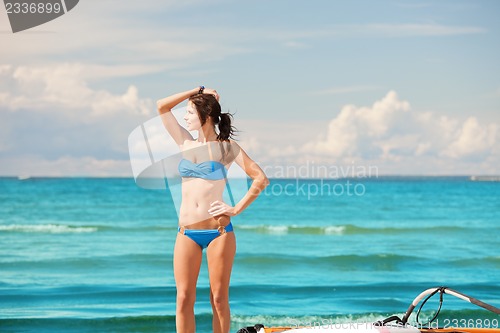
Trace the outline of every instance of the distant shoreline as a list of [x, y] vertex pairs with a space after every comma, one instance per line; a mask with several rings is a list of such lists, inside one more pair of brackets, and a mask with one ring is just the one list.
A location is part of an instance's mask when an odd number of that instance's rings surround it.
[[[270, 177], [270, 179], [279, 180], [290, 180], [294, 179], [305, 180], [332, 180], [349, 179], [370, 180], [405, 179], [440, 179], [438, 178], [447, 179], [467, 179], [471, 181], [491, 181], [495, 182], [500, 181], [500, 175], [416, 175], [389, 174], [385, 175], [360, 177], [347, 177], [331, 178], [325, 177], [321, 178], [291, 177]], [[133, 176], [83, 176], [85, 175], [73, 176], [70, 175], [66, 176], [38, 175], [34, 176], [20, 175], [21, 176], [13, 175], [0, 175], [0, 179], [17, 179], [21, 181], [36, 179], [129, 179], [134, 180]], [[236, 177], [229, 177], [232, 179], [246, 179], [248, 178]]]

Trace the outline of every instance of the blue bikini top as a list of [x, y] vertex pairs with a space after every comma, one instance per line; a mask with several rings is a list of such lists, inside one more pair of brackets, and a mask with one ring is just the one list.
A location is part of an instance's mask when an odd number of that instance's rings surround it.
[[227, 171], [224, 165], [220, 162], [211, 160], [198, 163], [191, 162], [191, 161], [186, 159], [182, 159], [177, 167], [181, 177], [190, 177], [201, 178], [209, 180], [218, 180], [223, 179], [227, 176]]

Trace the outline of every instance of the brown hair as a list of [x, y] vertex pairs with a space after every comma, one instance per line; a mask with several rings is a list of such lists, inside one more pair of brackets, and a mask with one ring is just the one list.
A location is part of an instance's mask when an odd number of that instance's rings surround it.
[[220, 104], [215, 97], [211, 94], [197, 94], [190, 97], [188, 101], [192, 102], [195, 106], [202, 125], [204, 125], [209, 117], [212, 119], [212, 123], [218, 125], [219, 131], [217, 138], [218, 141], [225, 141], [231, 139], [235, 134], [236, 128], [231, 125], [232, 119], [232, 115], [229, 113], [222, 113]]

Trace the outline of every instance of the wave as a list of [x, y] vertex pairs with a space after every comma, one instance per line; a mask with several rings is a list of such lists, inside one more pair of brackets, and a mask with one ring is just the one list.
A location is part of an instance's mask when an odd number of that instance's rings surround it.
[[19, 224], [12, 224], [8, 225], [0, 225], [0, 232], [15, 232], [38, 233], [54, 233], [58, 234], [63, 233], [90, 233], [99, 231], [97, 227], [89, 226], [75, 226], [55, 224], [28, 225]]
[[496, 256], [478, 257], [463, 259], [450, 260], [420, 256], [401, 255], [390, 253], [376, 253], [378, 254], [360, 255], [353, 254], [322, 256], [305, 256], [274, 254], [264, 254], [260, 255], [240, 254], [236, 259], [236, 263], [242, 267], [251, 267], [266, 270], [281, 270], [286, 269], [292, 271], [298, 269], [303, 269], [310, 268], [316, 271], [320, 269], [347, 271], [354, 271], [369, 270], [374, 272], [381, 271], [395, 271], [408, 270], [409, 267], [414, 268], [418, 267], [422, 270], [426, 270], [429, 265], [438, 265], [444, 269], [455, 269], [495, 268], [500, 268], [500, 257]]
[[237, 264], [242, 265], [256, 267], [263, 269], [291, 269], [289, 268], [297, 269], [300, 267], [310, 267], [316, 270], [322, 268], [330, 269], [349, 270], [371, 269], [380, 270], [398, 270], [399, 265], [405, 265], [410, 263], [414, 266], [418, 264], [424, 265], [428, 262], [429, 258], [391, 254], [353, 255], [339, 255], [315, 257], [310, 257], [287, 255], [241, 255], [237, 259]]
[[[470, 232], [478, 229], [477, 227], [471, 228], [467, 227], [451, 226], [411, 227], [382, 227], [376, 228], [362, 227], [350, 224], [344, 225], [314, 226], [286, 225], [241, 225], [235, 224], [235, 229], [247, 232], [251, 232], [260, 234], [281, 235], [295, 234], [310, 235], [332, 235], [336, 236], [351, 235], [382, 234], [406, 234], [426, 232], [431, 233], [445, 233]], [[171, 231], [177, 229], [177, 225], [174, 223], [162, 225], [155, 225], [139, 226], [135, 225], [127, 226], [125, 223], [119, 226], [107, 225], [86, 225], [82, 226], [69, 224], [47, 223], [45, 224], [18, 224], [0, 225], [0, 232], [52, 233], [89, 233], [105, 231], [120, 232], [141, 232], [164, 231]]]
[[482, 265], [487, 264], [493, 265], [500, 269], [500, 256], [490, 256], [488, 257], [480, 257], [464, 259], [459, 259], [451, 261], [454, 264], [461, 267], [474, 267], [478, 266], [479, 261]]
[[[371, 326], [371, 323], [387, 318], [392, 315], [403, 316], [404, 311], [402, 308], [401, 313], [381, 313], [373, 312], [369, 313], [330, 315], [313, 315], [295, 316], [283, 315], [279, 316], [271, 315], [265, 315], [243, 316], [240, 315], [232, 316], [232, 322], [240, 327], [252, 326], [256, 324], [262, 324], [268, 327], [278, 326], [291, 327], [302, 326], [320, 328], [319, 327], [348, 329], [353, 328], [362, 328], [358, 325], [366, 325]], [[430, 327], [446, 327], [465, 327], [460, 325], [465, 321], [465, 324], [471, 326], [472, 320], [474, 327], [495, 328], [500, 328], [500, 322], [497, 314], [483, 310], [442, 310], [437, 320]], [[431, 317], [434, 315], [434, 311], [423, 311], [420, 318]], [[408, 324], [417, 326], [421, 326], [414, 321], [413, 313]], [[349, 324], [358, 324], [355, 326], [347, 325]]]
[[387, 227], [373, 228], [361, 227], [349, 224], [347, 225], [313, 226], [285, 225], [260, 225], [254, 226], [244, 225], [236, 226], [237, 229], [258, 233], [267, 234], [291, 234], [344, 235], [369, 234], [401, 234], [423, 232], [430, 232], [434, 233], [445, 232], [459, 232], [472, 230], [471, 228], [454, 226], [441, 226], [401, 228], [395, 227]]
[[[463, 269], [486, 268], [500, 268], [500, 256], [492, 256], [465, 258], [450, 260], [420, 256], [403, 255], [391, 253], [379, 253], [363, 255], [353, 254], [322, 256], [311, 256], [270, 253], [255, 254], [247, 253], [239, 253], [235, 259], [235, 264], [242, 270], [251, 269], [266, 270], [287, 270], [292, 272], [298, 269], [312, 269], [316, 272], [321, 269], [347, 271], [353, 271], [370, 270], [374, 272], [381, 271], [398, 271], [412, 267], [419, 267], [425, 269], [431, 264], [447, 269], [459, 268]], [[143, 267], [143, 268], [154, 269], [158, 267], [169, 267], [172, 263], [172, 256], [159, 252], [157, 253], [133, 253], [87, 257], [83, 256], [50, 258], [19, 257], [7, 256], [0, 258], [1, 264], [14, 270], [45, 270], [49, 269], [74, 270], [84, 270], [90, 267], [103, 267], [103, 270], [110, 270], [119, 268], [124, 264]]]
[[102, 270], [115, 269], [124, 265], [124, 263], [135, 266], [148, 267], [153, 269], [159, 265], [164, 266], [170, 265], [172, 260], [172, 256], [167, 256], [162, 253], [133, 254], [104, 255], [100, 256], [76, 256], [74, 257], [61, 255], [61, 257], [53, 257], [46, 258], [30, 257], [0, 256], [0, 262], [4, 268], [9, 268], [17, 271], [22, 270], [34, 271], [50, 269], [59, 270], [63, 272], [67, 272], [73, 270], [85, 270], [94, 267], [102, 267]]
[[251, 316], [237, 315], [232, 316], [231, 321], [239, 327], [242, 326], [252, 326], [256, 324], [262, 324], [267, 327], [278, 326], [291, 327], [304, 326], [339, 325], [349, 323], [372, 323], [386, 318], [387, 314], [377, 313], [367, 313], [365, 314], [339, 315], [313, 315], [297, 316], [283, 315], [279, 316], [271, 315], [255, 315]]
[[47, 223], [43, 224], [18, 224], [0, 225], [0, 232], [10, 232], [43, 233], [88, 233], [108, 231], [106, 232], [143, 232], [168, 231], [177, 230], [177, 225], [174, 223], [163, 225], [155, 225], [143, 226], [131, 225], [129, 226], [124, 223], [122, 225], [118, 226], [100, 224], [84, 225], [79, 225], [55, 223]]
[[[2, 332], [55, 332], [62, 331], [71, 333], [90, 332], [175, 332], [175, 315], [169, 315], [145, 316], [123, 316], [85, 319], [79, 318], [32, 318], [2, 319]], [[244, 327], [257, 325], [262, 324], [267, 327], [280, 326], [296, 327], [300, 325], [316, 328], [325, 327], [331, 327], [348, 329], [354, 327], [349, 324], [370, 326], [373, 322], [387, 318], [395, 313], [370, 312], [369, 313], [349, 314], [311, 315], [306, 314], [300, 316], [265, 314], [248, 315], [236, 313], [231, 316], [231, 322], [232, 332]], [[453, 311], [442, 311], [436, 322], [443, 325], [460, 327], [460, 320], [474, 320], [474, 325], [480, 324], [484, 327], [498, 328], [498, 315], [482, 310], [457, 310]], [[212, 331], [211, 325], [212, 317], [209, 313], [196, 314], [197, 332], [204, 333]], [[453, 325], [455, 319], [458, 320], [458, 325]], [[404, 311], [402, 308], [401, 313], [396, 313], [400, 317]], [[424, 312], [423, 316], [432, 314]]]
[[[166, 316], [130, 316], [86, 319], [80, 318], [29, 318], [7, 319], [1, 320], [2, 332], [26, 332], [41, 333], [64, 332], [69, 333], [92, 332], [175, 332], [175, 315]], [[204, 331], [209, 332], [209, 330]]]

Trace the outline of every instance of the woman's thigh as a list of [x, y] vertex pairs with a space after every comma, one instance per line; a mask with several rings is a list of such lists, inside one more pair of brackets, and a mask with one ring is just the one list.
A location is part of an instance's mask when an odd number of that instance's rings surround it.
[[199, 245], [185, 235], [178, 233], [174, 249], [174, 275], [178, 291], [195, 293], [196, 289], [196, 285], [200, 269], [202, 258], [202, 251]]
[[210, 285], [212, 292], [217, 293], [223, 293], [227, 291], [229, 286], [231, 272], [236, 250], [236, 240], [234, 232], [228, 232], [218, 237], [210, 243], [207, 249], [207, 260], [209, 273]]

